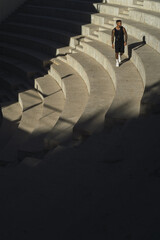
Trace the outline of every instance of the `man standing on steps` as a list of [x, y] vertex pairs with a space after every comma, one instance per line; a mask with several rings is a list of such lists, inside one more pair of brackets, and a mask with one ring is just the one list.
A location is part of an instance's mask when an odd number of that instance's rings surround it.
[[[117, 20], [116, 22], [117, 26], [112, 30], [111, 36], [112, 48], [115, 48], [116, 65], [116, 67], [119, 67], [119, 63], [121, 63], [121, 56], [122, 56], [124, 52], [124, 48], [127, 44], [127, 34], [126, 29], [122, 26], [122, 22], [121, 20]], [[115, 39], [115, 45], [114, 42], [114, 37]], [[125, 40], [124, 38], [125, 35]]]

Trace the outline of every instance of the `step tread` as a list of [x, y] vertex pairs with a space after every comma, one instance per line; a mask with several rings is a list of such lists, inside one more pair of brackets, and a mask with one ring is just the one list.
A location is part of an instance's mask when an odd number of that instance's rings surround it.
[[57, 123], [51, 132], [47, 136], [45, 141], [47, 146], [53, 145], [65, 141], [71, 137], [72, 135], [72, 131], [75, 124], [77, 122], [81, 115], [88, 100], [88, 94], [87, 89], [82, 79], [72, 67], [58, 59], [53, 60], [52, 58], [53, 63], [51, 66], [51, 70], [50, 74], [56, 79], [57, 75], [57, 78], [61, 78], [65, 86], [66, 92], [66, 100], [64, 108], [62, 113]]
[[23, 81], [22, 77], [19, 76], [14, 73], [12, 73], [12, 78], [10, 77], [10, 73], [7, 71], [3, 71], [5, 70], [0, 67], [0, 79], [2, 79], [6, 81], [8, 83], [14, 86], [16, 83], [16, 85], [18, 84], [22, 84], [22, 82], [25, 87], [30, 87], [29, 83], [28, 83], [25, 81]]
[[16, 45], [15, 45], [12, 43], [6, 43], [0, 42], [0, 47], [7, 48], [13, 50], [20, 51], [18, 52], [23, 52], [25, 54], [33, 56], [40, 59], [40, 60], [44, 60], [49, 58], [50, 57], [46, 54], [42, 52], [31, 49], [26, 48]]
[[79, 21], [79, 22], [67, 19], [60, 18], [48, 16], [36, 15], [31, 14], [27, 13], [19, 13], [17, 16], [19, 15], [20, 16], [32, 17], [37, 18], [45, 19], [48, 20], [46, 19], [50, 20], [54, 20], [67, 23], [71, 23], [77, 25], [85, 24], [85, 22], [83, 22]]
[[[155, 27], [149, 25], [144, 23], [139, 22], [129, 19], [123, 19], [122, 17], [122, 21], [125, 28], [125, 24], [132, 25], [142, 30], [142, 32], [146, 31], [147, 32], [151, 35], [155, 36], [158, 39], [160, 39], [160, 30]], [[113, 20], [113, 19], [117, 19], [118, 17], [117, 15], [117, 17], [113, 15], [109, 15], [101, 13], [96, 13], [95, 16], [97, 16], [102, 17], [107, 19], [109, 18]]]
[[57, 92], [61, 90], [60, 86], [57, 83], [54, 79], [54, 78], [47, 74], [48, 75], [42, 76], [44, 77], [36, 78], [35, 81], [35, 87], [42, 95], [47, 96], [48, 96]]
[[[57, 122], [59, 118], [62, 113], [64, 107], [65, 101], [64, 95], [61, 89], [55, 80], [51, 76], [47, 75], [42, 78], [36, 79], [37, 81], [40, 80], [39, 83], [41, 86], [41, 88], [46, 95], [43, 99], [43, 110], [41, 118], [40, 118], [36, 127], [27, 141], [21, 146], [19, 150], [28, 153], [26, 152], [32, 153], [36, 153], [40, 151], [43, 152], [44, 148], [44, 139], [46, 135], [47, 134], [51, 131]], [[48, 84], [44, 85], [44, 81], [51, 82]], [[52, 89], [48, 92], [48, 86]], [[47, 85], [47, 87], [44, 86]]]
[[47, 10], [47, 9], [52, 10], [52, 9], [55, 10], [65, 11], [78, 13], [87, 14], [85, 15], [90, 14], [92, 13], [86, 11], [84, 12], [80, 11], [76, 9], [72, 9], [62, 8], [64, 7], [60, 8], [56, 7], [51, 6], [53, 7], [49, 6], [51, 7], [47, 6], [37, 6], [29, 4], [25, 6], [24, 9], [29, 8], [34, 8], [32, 9], [36, 8], [37, 9], [38, 8], [44, 10], [44, 9]]
[[44, 44], [48, 46], [54, 47], [55, 48], [59, 48], [64, 46], [64, 44], [49, 40], [45, 39], [41, 39], [37, 37], [33, 37], [25, 34], [17, 34], [5, 31], [0, 30], [0, 35], [6, 35], [11, 37], [15, 37], [14, 36], [18, 38], [25, 39], [23, 40], [28, 40], [29, 42], [29, 40]]
[[[38, 94], [38, 92], [33, 89], [31, 89], [31, 90], [24, 92], [19, 95], [20, 97], [19, 102], [22, 107], [23, 110], [21, 120], [17, 129], [13, 136], [11, 137], [9, 141], [2, 150], [1, 154], [1, 158], [3, 161], [7, 161], [14, 162], [18, 161], [18, 150], [23, 143], [28, 139], [30, 135], [34, 130], [37, 126], [39, 120], [42, 115], [42, 108], [43, 110], [42, 100]], [[7, 150], [10, 149], [10, 151]]]
[[[146, 86], [147, 86], [157, 83], [159, 80], [159, 74], [160, 76], [159, 69], [160, 55], [158, 52], [148, 45], [147, 44], [143, 45], [143, 42], [141, 42], [137, 39], [130, 35], [128, 35], [128, 46], [133, 46], [133, 48], [136, 52], [142, 61], [146, 74]], [[103, 30], [103, 34], [107, 34], [110, 38], [111, 34], [111, 30], [109, 29], [105, 29], [107, 30]], [[100, 27], [99, 25], [91, 24], [87, 26], [92, 28], [92, 30], [94, 26], [95, 28]], [[97, 39], [99, 40], [100, 43], [101, 41], [101, 39]], [[92, 35], [90, 35], [90, 38], [92, 38]], [[140, 44], [140, 42], [142, 44], [142, 48]], [[154, 75], [153, 73], [154, 71]]]
[[25, 72], [36, 72], [34, 71], [41, 73], [43, 73], [41, 69], [39, 67], [35, 66], [34, 67], [31, 63], [22, 61], [21, 59], [16, 59], [12, 57], [0, 56], [0, 61], [4, 63], [12, 65], [17, 68]]
[[32, 89], [19, 93], [19, 102], [23, 110], [23, 111], [27, 111], [26, 110], [39, 104], [42, 103], [42, 100], [39, 93], [37, 93], [39, 92], [33, 89]]
[[81, 52], [66, 56], [68, 57], [68, 61], [71, 65], [75, 62], [74, 66], [77, 71], [83, 72], [83, 76], [86, 76], [86, 78], [89, 82], [90, 88], [90, 93], [88, 101], [84, 111], [81, 117], [76, 125], [76, 127], [75, 131], [82, 131], [82, 133], [91, 135], [90, 134], [98, 130], [101, 130], [103, 127], [105, 116], [105, 115], [111, 104], [113, 100], [115, 92], [114, 86], [112, 81], [109, 75], [103, 67], [97, 62], [86, 54]]
[[2, 106], [2, 113], [3, 117], [2, 124], [0, 128], [0, 148], [3, 149], [3, 148], [7, 143], [9, 140], [13, 135], [18, 127], [20, 119], [21, 119], [22, 111], [22, 109], [19, 103], [17, 102], [14, 103], [11, 102], [2, 104], [7, 106]]
[[[113, 51], [113, 49], [109, 46], [103, 43], [99, 43], [101, 42], [94, 40], [91, 42], [84, 42], [84, 44], [90, 47], [91, 47], [90, 52], [94, 49], [98, 52], [92, 53], [97, 55], [99, 53], [109, 60], [110, 63], [114, 71], [116, 78], [116, 94], [110, 109], [109, 110], [108, 114], [113, 117], [120, 118], [129, 118], [132, 116], [138, 115], [139, 114], [139, 110], [140, 100], [141, 100], [144, 89], [142, 80], [135, 66], [134, 66], [132, 62], [128, 61], [124, 64], [122, 64], [118, 69], [115, 65], [115, 57]], [[123, 111], [114, 111], [114, 110], [119, 107], [123, 109]], [[84, 51], [88, 54], [88, 52], [85, 47]], [[125, 109], [122, 108], [125, 106]], [[130, 76], [129, 78], [127, 77]]]

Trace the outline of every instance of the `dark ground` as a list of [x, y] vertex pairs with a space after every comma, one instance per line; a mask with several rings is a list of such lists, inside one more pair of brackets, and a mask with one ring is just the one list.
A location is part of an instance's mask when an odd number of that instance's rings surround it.
[[34, 165], [26, 161], [14, 168], [0, 167], [0, 240], [14, 240], [51, 239], [60, 240], [64, 239], [85, 240], [91, 239], [126, 240], [160, 240], [160, 123], [160, 115], [150, 115], [147, 119], [131, 120], [124, 128], [116, 128], [108, 134], [105, 131], [90, 138], [80, 146], [72, 149], [61, 149], [53, 156], [51, 160], [41, 161]]

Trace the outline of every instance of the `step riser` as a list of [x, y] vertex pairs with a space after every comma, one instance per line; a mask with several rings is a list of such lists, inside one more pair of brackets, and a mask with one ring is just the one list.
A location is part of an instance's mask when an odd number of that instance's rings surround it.
[[[90, 74], [90, 71], [86, 71], [82, 59], [79, 61], [74, 54], [67, 56], [68, 63], [76, 70], [83, 79], [87, 86], [89, 93], [90, 94], [89, 99], [84, 111], [79, 120], [76, 124], [74, 128], [74, 138], [76, 139], [80, 139], [86, 136], [90, 136], [93, 132], [97, 132], [102, 130], [104, 126], [105, 115], [108, 108], [113, 100], [114, 94], [114, 88], [111, 80], [109, 76], [105, 72], [105, 77], [103, 71], [100, 67], [100, 65], [96, 66], [96, 68], [98, 67], [97, 71], [102, 71], [102, 73], [96, 75], [94, 80], [92, 74]], [[101, 83], [103, 87], [103, 89], [102, 90], [100, 86], [97, 86], [97, 81], [96, 83], [95, 79], [97, 79], [102, 82]], [[110, 97], [108, 97], [108, 95], [107, 91], [111, 92], [110, 93]], [[101, 92], [101, 97], [98, 98], [99, 92]], [[85, 52], [86, 54], [85, 50], [84, 48], [84, 54]], [[92, 109], [93, 104], [94, 108]], [[87, 121], [85, 120], [88, 119]]]
[[[95, 58], [96, 61], [101, 64], [104, 68], [109, 74], [110, 75], [113, 82], [113, 84], [116, 90], [117, 86], [117, 81], [115, 73], [115, 69], [113, 67], [110, 63], [109, 59], [108, 59], [103, 55], [101, 53], [97, 52], [93, 49], [89, 47], [87, 43], [84, 42], [83, 45], [83, 51], [86, 53], [90, 56], [94, 58]], [[93, 56], [92, 54], [93, 52]]]
[[26, 60], [32, 64], [32, 65], [36, 65], [36, 66], [40, 67], [40, 69], [44, 70], [48, 65], [49, 64], [49, 60], [47, 61], [48, 60], [41, 61], [41, 60], [36, 58], [35, 56], [29, 55], [25, 53], [21, 52], [20, 51], [9, 48], [2, 47], [0, 46], [1, 55], [5, 55], [4, 56], [15, 58], [13, 57], [17, 56], [15, 57], [23, 61]]
[[134, 10], [130, 11], [130, 13], [129, 18], [135, 21], [144, 23], [154, 27], [160, 29], [160, 15], [159, 17], [157, 16], [153, 16], [155, 15], [140, 12], [133, 9]]
[[0, 33], [0, 41], [6, 43], [11, 43], [17, 45], [18, 42], [18, 45], [26, 48], [27, 47], [34, 50], [35, 49], [43, 52], [52, 56], [55, 56], [56, 52], [56, 49], [53, 47], [51, 47], [46, 44], [45, 44], [38, 42], [26, 39], [20, 38], [16, 36], [8, 36], [4, 34]]
[[57, 71], [55, 70], [53, 66], [55, 65], [51, 65], [49, 72], [48, 72], [50, 76], [52, 76], [56, 81], [61, 88], [66, 99], [66, 90], [65, 85], [62, 79], [61, 78], [61, 77]]
[[[143, 81], [143, 84], [145, 87], [146, 83], [146, 78], [145, 69], [143, 64], [139, 56], [133, 48], [132, 50], [132, 55], [131, 60], [138, 70], [140, 74]], [[104, 32], [99, 32], [99, 35], [98, 40], [101, 42], [106, 44], [110, 46], [112, 45], [111, 42], [111, 36], [108, 34]], [[128, 47], [125, 47], [125, 51], [124, 54], [127, 58], [128, 56]], [[109, 72], [111, 68], [110, 66], [109, 69], [105, 69]], [[92, 35], [86, 35], [91, 38], [92, 38]], [[83, 49], [84, 53], [86, 50], [84, 47]], [[109, 64], [105, 64], [105, 66], [104, 67], [108, 65]], [[85, 30], [83, 34], [85, 35]], [[112, 74], [111, 72], [110, 74]]]
[[[133, 26], [128, 24], [126, 20], [123, 25], [124, 25], [126, 29], [128, 34], [140, 40], [141, 41], [142, 41], [144, 36], [145, 36], [145, 39], [146, 43], [156, 50], [160, 53], [160, 42], [158, 38], [156, 38], [152, 35], [151, 35], [147, 32], [141, 30]], [[115, 22], [118, 18], [119, 17], [114, 17]], [[96, 22], [100, 21], [98, 19], [100, 18], [97, 18]], [[82, 30], [82, 34], [84, 34], [83, 31], [83, 27]], [[102, 17], [103, 19], [105, 18], [103, 17]], [[104, 26], [103, 24], [102, 26]], [[102, 20], [101, 21], [102, 23]], [[104, 20], [103, 21], [104, 23]]]
[[90, 88], [90, 83], [87, 75], [83, 68], [78, 62], [74, 61], [74, 58], [73, 60], [72, 55], [67, 55], [67, 61], [70, 66], [74, 66], [74, 68], [77, 72], [78, 70], [79, 75], [81, 76], [85, 83], [89, 94], [90, 94], [91, 89]]
[[7, 30], [12, 33], [19, 33], [26, 34], [30, 36], [37, 37], [41, 39], [45, 39], [49, 40], [54, 41], [65, 44], [68, 44], [70, 37], [71, 36], [64, 34], [66, 33], [60, 33], [56, 31], [56, 30], [52, 32], [52, 29], [51, 31], [43, 29], [38, 29], [33, 27], [27, 26], [13, 25], [7, 25], [6, 30]]
[[23, 16], [17, 15], [19, 16], [15, 16], [14, 21], [15, 22], [19, 23], [30, 24], [35, 26], [39, 26], [51, 28], [54, 26], [55, 29], [63, 30], [68, 31], [70, 31], [74, 33], [80, 34], [81, 28], [81, 24], [75, 23], [76, 22], [71, 22], [67, 23], [65, 20], [57, 19], [50, 19], [38, 17], [30, 16]]
[[48, 2], [44, 1], [45, 2], [39, 1], [31, 1], [32, 6], [34, 4], [35, 6], [38, 5], [50, 6], [54, 8], [55, 7], [57, 8], [62, 7], [60, 8], [75, 9], [81, 11], [83, 11], [84, 13], [84, 11], [88, 12], [89, 11], [93, 12], [97, 12], [95, 8], [91, 2], [89, 3], [85, 2], [71, 1], [46, 1]]
[[22, 12], [22, 13], [38, 15], [43, 16], [53, 17], [54, 16], [56, 18], [64, 18], [70, 20], [74, 20], [86, 22], [90, 22], [90, 14], [88, 14], [81, 12], [79, 12], [81, 13], [72, 11], [65, 9], [67, 10], [59, 9], [54, 9], [48, 8], [46, 9], [44, 8], [27, 7], [20, 11]]
[[120, 12], [120, 11], [119, 7], [108, 6], [107, 4], [105, 5], [99, 5], [99, 12], [104, 14], [118, 16]]
[[147, 44], [160, 53], [160, 42], [158, 38], [154, 37], [154, 36], [149, 34], [148, 32], [142, 31], [139, 29], [133, 26], [127, 24], [127, 22], [125, 22], [125, 27], [127, 31], [128, 34], [140, 40], [141, 42], [143, 39], [145, 35], [145, 40]]
[[[121, 17], [125, 19], [130, 19], [139, 22], [147, 24], [156, 28], [160, 29], [160, 16], [155, 16], [151, 13], [144, 13], [139, 11], [135, 11], [137, 10], [133, 8], [131, 11], [127, 10], [122, 10], [117, 7], [107, 6], [108, 5], [104, 5], [100, 7], [103, 9], [99, 11], [102, 13], [104, 13], [108, 15], [113, 15], [119, 17]], [[94, 19], [94, 15], [92, 15], [93, 19], [92, 23], [96, 23]], [[104, 24], [103, 21], [102, 24]], [[96, 19], [96, 16], [95, 17]]]
[[20, 77], [22, 77], [22, 81], [24, 81], [24, 79], [27, 80], [33, 79], [40, 76], [39, 72], [31, 72], [29, 71], [27, 72], [17, 66], [17, 68], [14, 64], [13, 66], [11, 63], [2, 62], [4, 61], [0, 60], [1, 67], [3, 67], [7, 72], [8, 70], [8, 74], [11, 71], [16, 74]]

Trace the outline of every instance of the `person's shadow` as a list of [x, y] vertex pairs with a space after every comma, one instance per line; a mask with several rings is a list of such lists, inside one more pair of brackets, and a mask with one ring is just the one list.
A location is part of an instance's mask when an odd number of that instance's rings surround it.
[[124, 58], [126, 59], [122, 60], [121, 65], [128, 61], [129, 61], [132, 56], [132, 49], [136, 50], [141, 47], [142, 47], [146, 44], [145, 37], [146, 36], [143, 36], [142, 41], [133, 43], [128, 45], [128, 58]]

